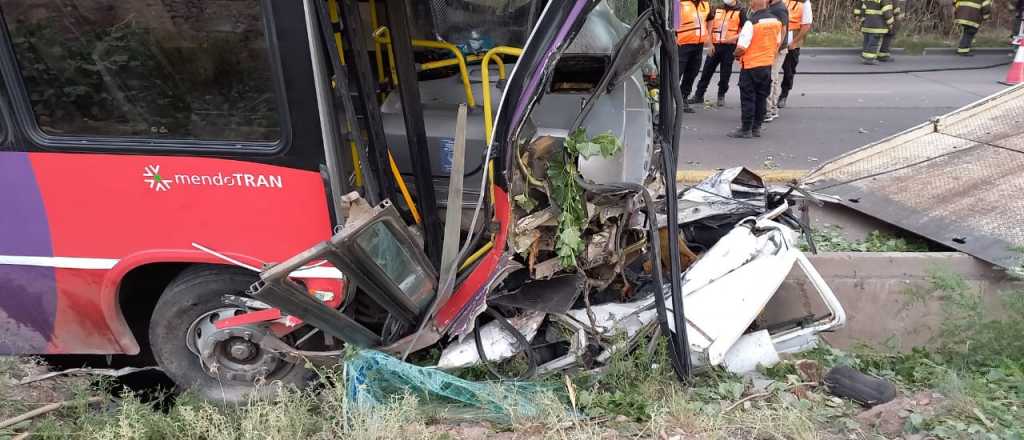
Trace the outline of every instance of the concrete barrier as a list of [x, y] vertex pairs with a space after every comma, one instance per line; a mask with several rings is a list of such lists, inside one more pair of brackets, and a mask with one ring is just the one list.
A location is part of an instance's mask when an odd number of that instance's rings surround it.
[[[789, 183], [806, 175], [809, 170], [795, 169], [755, 169], [751, 171], [760, 176], [767, 183], [779, 183], [777, 184]], [[694, 184], [699, 183], [708, 177], [718, 172], [720, 169], [687, 169], [683, 170], [677, 170], [676, 180], [680, 183], [687, 184]]]
[[[862, 51], [862, 47], [801, 47], [801, 55], [805, 54], [810, 55], [860, 55]], [[905, 54], [905, 48], [891, 48], [890, 53], [897, 55]]]
[[[840, 348], [849, 348], [860, 343], [879, 348], [906, 351], [916, 346], [932, 344], [944, 318], [942, 294], [935, 289], [930, 280], [930, 274], [937, 270], [959, 274], [971, 287], [971, 292], [982, 296], [987, 311], [999, 314], [1002, 302], [1001, 296], [1015, 290], [1019, 292], [1024, 291], [1024, 283], [1009, 278], [1004, 272], [968, 255], [956, 252], [920, 253], [869, 253], [841, 252], [810, 255], [810, 259], [841, 301], [848, 315], [847, 327], [834, 333], [821, 335], [827, 342]], [[805, 276], [797, 269], [789, 277], [765, 311], [765, 316], [769, 322], [797, 318], [811, 314], [823, 314], [825, 310], [812, 286], [808, 283]]]
[[[1008, 54], [1012, 53], [1012, 48], [1008, 43], [1006, 47], [998, 48], [989, 47], [979, 48], [972, 48], [971, 52], [975, 54]], [[924, 48], [921, 55], [957, 55], [957, 49], [952, 47], [939, 47], [937, 48]]]

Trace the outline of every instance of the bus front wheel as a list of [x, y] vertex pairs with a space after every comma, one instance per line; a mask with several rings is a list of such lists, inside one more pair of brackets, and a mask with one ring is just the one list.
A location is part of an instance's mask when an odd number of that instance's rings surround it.
[[197, 265], [184, 270], [165, 289], [154, 310], [149, 330], [150, 343], [158, 364], [177, 385], [180, 390], [190, 390], [207, 400], [237, 403], [273, 395], [281, 385], [303, 385], [309, 373], [305, 368], [288, 362], [259, 346], [254, 335], [267, 331], [263, 325], [248, 325], [219, 330], [213, 325], [218, 320], [247, 312], [245, 308], [230, 304], [223, 299], [227, 295], [243, 296], [249, 286], [258, 279], [255, 273], [240, 268], [209, 265]]

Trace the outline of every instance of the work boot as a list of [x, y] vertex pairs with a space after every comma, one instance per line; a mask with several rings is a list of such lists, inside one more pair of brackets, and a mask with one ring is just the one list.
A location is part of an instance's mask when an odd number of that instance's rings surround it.
[[779, 113], [775, 112], [770, 113], [766, 114], [763, 122], [769, 123], [773, 121], [779, 117]]
[[687, 99], [687, 104], [703, 104], [704, 102], [704, 98], [703, 93], [698, 93], [700, 94], [696, 94], [691, 98]]
[[965, 52], [959, 52], [958, 50], [957, 54], [960, 56], [967, 57], [973, 57], [974, 55], [973, 53], [969, 51]]
[[684, 105], [682, 111], [685, 113], [695, 113], [695, 111], [689, 104], [684, 102]]
[[779, 108], [784, 108], [786, 107], [786, 103], [787, 97], [786, 95], [783, 95], [778, 98], [776, 105]]
[[739, 138], [748, 139], [753, 137], [752, 130], [748, 129], [739, 128], [734, 131], [727, 134], [728, 137], [735, 138]]
[[716, 106], [719, 107], [724, 107], [725, 105], [725, 96], [719, 96], [717, 97]]
[[862, 63], [866, 65], [876, 65], [878, 64], [878, 60], [876, 59], [862, 58]]
[[760, 138], [761, 136], [761, 127], [755, 127], [751, 129], [751, 133], [752, 137], [756, 138]]
[[879, 56], [878, 61], [885, 63], [888, 62], [892, 62], [894, 61], [894, 57], [890, 56], [885, 56], [887, 57], [880, 57]]

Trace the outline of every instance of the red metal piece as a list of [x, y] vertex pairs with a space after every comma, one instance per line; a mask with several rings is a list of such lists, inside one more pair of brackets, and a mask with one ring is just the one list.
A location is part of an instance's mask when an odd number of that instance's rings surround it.
[[499, 227], [494, 240], [495, 245], [482, 260], [478, 266], [456, 290], [450, 299], [442, 306], [437, 315], [435, 322], [439, 328], [446, 328], [470, 301], [474, 297], [483, 289], [485, 289], [498, 270], [498, 263], [507, 246], [507, 238], [510, 219], [510, 207], [508, 194], [500, 187], [492, 185], [494, 196], [495, 219], [499, 222]]
[[227, 318], [221, 319], [215, 322], [214, 325], [218, 330], [245, 325], [263, 323], [276, 320], [282, 317], [281, 311], [276, 308], [270, 308], [268, 309], [258, 310]]

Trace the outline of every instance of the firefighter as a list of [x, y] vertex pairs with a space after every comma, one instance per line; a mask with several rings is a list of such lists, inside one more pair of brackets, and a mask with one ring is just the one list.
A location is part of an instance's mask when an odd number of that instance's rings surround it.
[[699, 71], [702, 54], [702, 50], [706, 47], [709, 54], [713, 55], [714, 51], [708, 31], [708, 17], [710, 6], [707, 0], [680, 0], [680, 9], [679, 26], [676, 31], [679, 60], [679, 65], [681, 77], [680, 82], [681, 91], [684, 98], [684, 106], [683, 111], [687, 113], [695, 113], [688, 103], [690, 94]]
[[889, 33], [894, 20], [892, 0], [860, 0], [859, 5], [854, 10], [854, 14], [860, 23], [861, 33], [863, 34], [862, 63], [872, 65], [877, 64], [883, 36]]
[[786, 0], [786, 4], [789, 14], [788, 30], [791, 36], [789, 48], [782, 65], [783, 75], [781, 86], [781, 93], [775, 105], [779, 108], [784, 108], [790, 90], [792, 89], [800, 54], [800, 47], [811, 29], [813, 21], [811, 0]]
[[767, 7], [767, 0], [752, 0], [751, 5], [752, 12], [745, 22], [739, 34], [735, 54], [740, 61], [741, 67], [739, 86], [741, 98], [741, 127], [727, 135], [736, 138], [760, 137], [760, 129], [767, 111], [767, 100], [772, 88], [771, 72], [773, 64], [783, 41], [783, 33], [786, 29], [785, 22], [777, 18]]
[[961, 36], [956, 54], [963, 56], [971, 56], [971, 47], [974, 39], [982, 22], [990, 18], [991, 8], [991, 0], [956, 0], [954, 4], [955, 7], [954, 22], [961, 27]]
[[713, 8], [709, 15], [711, 19], [710, 31], [711, 41], [714, 47], [714, 51], [706, 56], [696, 91], [690, 103], [703, 103], [705, 93], [717, 68], [720, 72], [718, 84], [716, 105], [720, 107], [724, 106], [725, 96], [728, 90], [733, 68], [734, 54], [740, 28], [746, 20], [746, 13], [736, 0], [724, 0], [724, 6]]
[[883, 36], [877, 59], [880, 62], [889, 62], [894, 60], [890, 52], [891, 45], [894, 40], [904, 17], [904, 12], [906, 4], [906, 0], [893, 0], [893, 22], [888, 33]]

